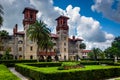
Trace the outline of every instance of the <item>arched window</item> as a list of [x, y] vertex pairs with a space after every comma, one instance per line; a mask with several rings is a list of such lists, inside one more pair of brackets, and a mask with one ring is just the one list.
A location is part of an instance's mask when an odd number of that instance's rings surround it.
[[33, 56], [31, 54], [30, 59], [33, 59]]
[[19, 39], [18, 44], [22, 44], [23, 42], [24, 41], [20, 40]]

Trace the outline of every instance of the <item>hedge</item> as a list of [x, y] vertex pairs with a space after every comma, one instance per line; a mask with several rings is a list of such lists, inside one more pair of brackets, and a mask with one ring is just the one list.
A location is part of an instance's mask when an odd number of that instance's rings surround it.
[[60, 71], [62, 70], [55, 72], [56, 71], [50, 72], [49, 71], [47, 72], [41, 71], [40, 68], [30, 66], [21, 64], [17, 64], [15, 67], [16, 70], [22, 74], [28, 77], [29, 77], [34, 80], [102, 80], [108, 78], [120, 76], [120, 67], [118, 66], [109, 66], [111, 67], [107, 66], [109, 67], [106, 66], [105, 68], [91, 69], [81, 70], [77, 69], [69, 70], [64, 70]]
[[18, 77], [11, 73], [7, 67], [3, 65], [0, 65], [0, 80], [20, 80]]
[[16, 63], [28, 63], [37, 62], [37, 60], [0, 60], [0, 64], [3, 64], [7, 66], [8, 67], [14, 67]]

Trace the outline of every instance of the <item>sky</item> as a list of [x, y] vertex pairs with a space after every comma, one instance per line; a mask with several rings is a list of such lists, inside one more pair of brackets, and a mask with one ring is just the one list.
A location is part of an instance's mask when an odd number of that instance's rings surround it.
[[0, 0], [0, 4], [3, 6], [4, 10], [4, 14], [3, 16], [4, 20], [2, 28], [3, 29], [7, 30], [11, 35], [13, 31], [14, 30], [12, 30], [16, 23], [17, 25], [18, 23], [19, 30], [21, 31], [23, 30], [22, 19], [23, 21], [23, 16], [22, 11], [23, 11], [25, 7], [30, 7], [38, 10], [39, 11], [37, 15], [37, 20], [43, 20], [51, 30], [52, 33], [56, 33], [56, 23], [55, 19], [61, 15], [62, 15], [66, 16], [70, 18], [68, 21], [69, 29], [69, 35], [70, 37], [74, 35], [79, 38], [83, 39], [85, 41], [82, 41], [86, 44], [87, 48], [87, 49], [91, 49], [94, 47], [99, 48], [103, 50], [111, 46], [111, 42], [113, 41], [115, 37], [120, 36], [120, 0]]

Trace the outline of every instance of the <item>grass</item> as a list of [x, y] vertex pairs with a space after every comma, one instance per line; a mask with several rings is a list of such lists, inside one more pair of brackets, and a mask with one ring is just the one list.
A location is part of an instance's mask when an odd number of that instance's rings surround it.
[[7, 67], [3, 65], [0, 65], [0, 80], [20, 80], [18, 77], [11, 73]]

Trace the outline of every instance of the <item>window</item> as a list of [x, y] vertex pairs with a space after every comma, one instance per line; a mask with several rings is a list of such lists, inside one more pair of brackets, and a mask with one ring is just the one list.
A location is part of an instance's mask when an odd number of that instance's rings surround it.
[[33, 17], [33, 15], [30, 15], [30, 19], [34, 18]]
[[54, 49], [54, 52], [56, 52], [56, 49]]
[[22, 51], [22, 47], [19, 47], [19, 51]]
[[11, 49], [13, 48], [9, 47], [10, 52], [13, 50]]
[[33, 59], [33, 56], [31, 54], [30, 59]]
[[4, 46], [0, 46], [0, 51], [4, 51]]
[[56, 46], [56, 43], [54, 43], [54, 46]]
[[64, 48], [64, 52], [66, 52], [66, 48]]
[[64, 37], [64, 40], [66, 40], [66, 37]]
[[23, 42], [24, 41], [20, 40], [19, 39], [18, 44], [22, 44]]
[[66, 43], [64, 43], [64, 46], [66, 46]]
[[34, 50], [33, 49], [32, 45], [30, 48], [30, 51]]

